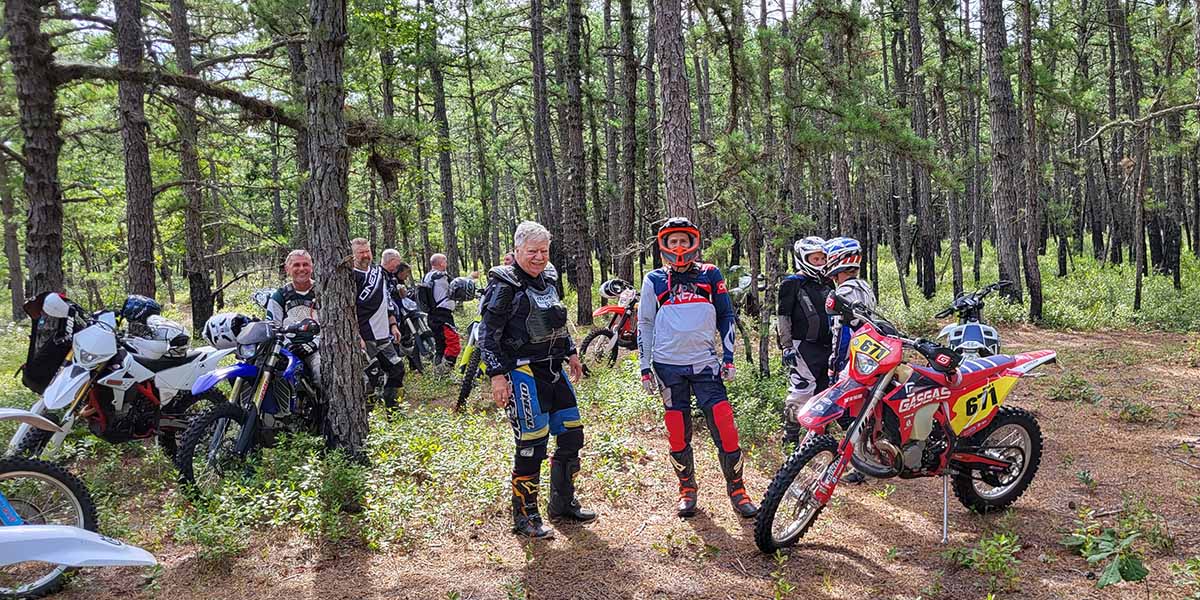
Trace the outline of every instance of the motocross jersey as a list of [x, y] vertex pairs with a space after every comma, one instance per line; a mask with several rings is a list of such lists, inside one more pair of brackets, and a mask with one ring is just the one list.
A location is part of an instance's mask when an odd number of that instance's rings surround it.
[[304, 319], [318, 320], [317, 314], [319, 306], [318, 295], [314, 286], [303, 292], [296, 290], [293, 283], [289, 282], [275, 291], [267, 302], [267, 319], [280, 325], [288, 325], [296, 323]]
[[[861, 325], [857, 320], [843, 324], [841, 316], [833, 315], [831, 320], [832, 324], [831, 331], [835, 344], [834, 351], [832, 355], [830, 365], [835, 373], [839, 373], [846, 363], [849, 342], [855, 329]], [[875, 309], [877, 305], [876, 299], [868, 283], [862, 279], [854, 278], [845, 281], [836, 288], [835, 293], [853, 302], [862, 304], [871, 309]]]
[[732, 363], [734, 344], [734, 313], [723, 276], [716, 266], [704, 263], [694, 263], [687, 271], [679, 272], [669, 267], [656, 269], [646, 274], [642, 286], [638, 318], [638, 341], [640, 366], [643, 373], [649, 372], [653, 362], [679, 366], [711, 364], [718, 359], [715, 340], [719, 334], [722, 350], [720, 357], [724, 364]]
[[392, 306], [389, 287], [382, 268], [377, 265], [371, 265], [365, 270], [354, 269], [353, 273], [358, 291], [356, 302], [356, 312], [360, 335], [364, 341], [386, 340], [390, 337], [389, 312]]
[[793, 342], [803, 342], [824, 347], [828, 353], [833, 336], [829, 326], [829, 319], [824, 306], [828, 288], [823, 282], [801, 274], [794, 274], [784, 279], [780, 285], [777, 315], [779, 319], [778, 332], [781, 346], [786, 349], [793, 347]]

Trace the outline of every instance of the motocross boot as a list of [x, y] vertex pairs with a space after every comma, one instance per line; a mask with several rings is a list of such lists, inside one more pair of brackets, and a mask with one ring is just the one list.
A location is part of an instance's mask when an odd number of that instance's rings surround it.
[[697, 485], [692, 448], [688, 446], [684, 451], [670, 453], [671, 462], [679, 481], [679, 498], [677, 510], [677, 516], [685, 518], [695, 516], [697, 501]]
[[537, 539], [553, 537], [553, 531], [542, 523], [542, 519], [538, 511], [537, 499], [540, 476], [536, 474], [528, 476], [513, 476], [512, 481], [512, 507], [514, 523], [513, 532], [520, 536]]
[[584, 523], [597, 519], [597, 515], [594, 511], [582, 507], [580, 503], [575, 497], [574, 479], [580, 468], [580, 460], [576, 458], [564, 460], [551, 460], [551, 492], [548, 504], [548, 516], [551, 521], [563, 520]]
[[751, 500], [744, 488], [743, 477], [743, 459], [742, 452], [740, 449], [733, 452], [720, 452], [720, 462], [727, 484], [727, 492], [734, 509], [740, 517], [747, 518], [755, 517], [759, 509]]

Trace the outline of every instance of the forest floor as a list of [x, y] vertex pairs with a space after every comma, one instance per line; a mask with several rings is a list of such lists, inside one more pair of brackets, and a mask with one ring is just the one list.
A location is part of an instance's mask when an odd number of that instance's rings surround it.
[[[1185, 598], [1200, 591], [1174, 574], [1171, 567], [1200, 554], [1200, 345], [1195, 336], [1133, 332], [1070, 333], [1021, 327], [1003, 330], [1007, 351], [1056, 348], [1061, 364], [1045, 369], [1050, 376], [1020, 383], [1007, 402], [1035, 412], [1045, 439], [1044, 457], [1032, 486], [1009, 512], [986, 516], [972, 515], [950, 497], [951, 544], [941, 545], [941, 480], [877, 481], [839, 487], [834, 501], [788, 557], [760, 555], [752, 540], [753, 523], [736, 518], [726, 499], [714, 451], [703, 430], [696, 433], [701, 509], [697, 517], [682, 521], [674, 515], [675, 479], [662, 451], [661, 427], [649, 418], [635, 434], [644, 447], [658, 449], [641, 464], [641, 492], [610, 504], [588, 484], [587, 466], [581, 475], [582, 500], [601, 514], [599, 521], [586, 527], [562, 526], [552, 541], [523, 542], [510, 534], [507, 509], [484, 516], [465, 515], [458, 533], [408, 550], [371, 551], [358, 542], [315, 542], [281, 528], [250, 533], [250, 550], [217, 566], [199, 559], [195, 547], [166, 541], [154, 552], [163, 565], [158, 570], [94, 569], [82, 573], [63, 598], [279, 598], [288, 600], [358, 598], [985, 598], [993, 590], [997, 598]], [[1098, 570], [1060, 544], [1083, 507], [1093, 507], [1107, 526], [1123, 519], [1139, 520], [1149, 534], [1141, 538], [1150, 574], [1144, 584], [1125, 583], [1097, 591]], [[1019, 549], [998, 559], [1014, 575], [995, 578], [962, 564], [955, 558], [1000, 534], [1017, 536]], [[745, 476], [754, 497], [762, 497], [778, 461], [755, 460]]]

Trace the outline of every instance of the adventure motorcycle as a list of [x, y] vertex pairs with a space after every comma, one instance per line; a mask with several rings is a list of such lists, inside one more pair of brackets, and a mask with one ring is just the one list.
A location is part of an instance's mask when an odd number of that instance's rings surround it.
[[216, 404], [191, 420], [181, 440], [175, 459], [182, 483], [207, 491], [216, 486], [225, 474], [240, 471], [247, 455], [259, 446], [272, 444], [277, 433], [303, 431], [320, 435], [328, 408], [306, 373], [303, 361], [288, 349], [289, 345], [306, 343], [319, 334], [320, 329], [316, 321], [308, 319], [283, 327], [271, 322], [244, 317], [240, 331], [236, 331], [236, 353], [241, 362], [206, 373], [197, 379], [191, 390], [193, 395], [204, 395], [214, 390], [221, 381], [231, 380], [230, 402]]
[[992, 292], [1010, 285], [1010, 281], [999, 281], [974, 292], [959, 294], [950, 306], [936, 314], [935, 318], [944, 318], [954, 314], [958, 314], [958, 324], [945, 325], [938, 335], [937, 339], [946, 338], [949, 347], [959, 352], [966, 358], [975, 358], [996, 355], [1000, 350], [1000, 336], [995, 328], [982, 322], [982, 314], [985, 305], [983, 299]]
[[24, 310], [32, 319], [29, 350], [23, 374], [23, 384], [42, 397], [30, 408], [32, 412], [43, 416], [61, 412], [61, 431], [53, 432], [21, 425], [9, 443], [9, 453], [34, 457], [41, 455], [49, 447], [58, 447], [79, 421], [85, 423], [93, 434], [112, 444], [157, 436], [159, 444], [168, 456], [174, 456], [177, 434], [185, 428], [192, 409], [201, 399], [216, 404], [224, 403], [224, 397], [214, 390], [195, 395], [189, 390], [200, 375], [215, 368], [232, 351], [206, 347], [177, 356], [145, 357], [118, 329], [116, 313], [107, 310], [91, 315], [59, 293], [43, 293], [25, 303]]
[[598, 307], [592, 314], [594, 319], [607, 319], [607, 325], [589, 332], [579, 344], [579, 354], [584, 366], [584, 375], [590, 375], [590, 366], [597, 365], [615, 366], [619, 349], [637, 350], [637, 306], [639, 299], [638, 291], [629, 283], [620, 279], [613, 279], [605, 282], [600, 286], [600, 295], [605, 298], [616, 300], [615, 304]]
[[[850, 323], [857, 318], [863, 323], [849, 343], [849, 362], [834, 385], [807, 401], [797, 420], [809, 433], [773, 478], [756, 520], [755, 543], [766, 554], [796, 544], [830, 500], [847, 464], [871, 478], [943, 477], [943, 541], [947, 541], [947, 505], [951, 477], [956, 497], [966, 507], [979, 513], [1006, 507], [1023, 494], [1036, 473], [1042, 456], [1042, 435], [1035, 417], [1025, 410], [1001, 405], [1017, 381], [1039, 366], [1056, 361], [1055, 351], [1043, 350], [962, 361], [959, 353], [926, 340], [908, 338], [874, 311], [833, 294], [826, 307]], [[841, 442], [825, 433], [826, 427], [845, 413], [854, 418]], [[902, 354], [907, 347], [918, 352], [930, 366], [909, 365]]]
[[[0, 458], [0, 598], [38, 598], [62, 588], [65, 572], [75, 567], [134, 565], [154, 565], [156, 560], [146, 551], [94, 533], [97, 527], [96, 507], [82, 482], [60, 466], [49, 462], [21, 457]], [[57, 432], [61, 429], [46, 418], [24, 410], [0, 408], [0, 421], [14, 420], [39, 430]]]

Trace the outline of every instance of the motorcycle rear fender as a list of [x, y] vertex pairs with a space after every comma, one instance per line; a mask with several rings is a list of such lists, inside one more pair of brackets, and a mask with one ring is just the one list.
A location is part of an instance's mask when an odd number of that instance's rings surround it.
[[232, 380], [238, 378], [254, 379], [258, 377], [259, 370], [257, 366], [247, 363], [239, 363], [226, 367], [220, 368], [204, 374], [197, 378], [191, 389], [192, 395], [197, 396], [201, 395], [213, 388], [220, 382], [224, 380]]
[[0, 408], [0, 421], [10, 420], [14, 420], [31, 427], [46, 431], [59, 432], [63, 430], [52, 421], [36, 413], [24, 410], [11, 408]]
[[92, 371], [73, 363], [68, 363], [58, 372], [43, 394], [43, 402], [46, 410], [60, 410], [72, 404], [91, 379]]
[[160, 393], [160, 399], [164, 404], [171, 401], [180, 391], [189, 391], [199, 377], [218, 368], [220, 361], [234, 352], [237, 348], [232, 348], [219, 350], [215, 348], [206, 346], [198, 349], [203, 355], [188, 363], [161, 371], [154, 375], [155, 384]]
[[802, 407], [798, 419], [799, 425], [811, 431], [822, 432], [829, 423], [834, 421], [850, 410], [853, 415], [861, 406], [865, 393], [868, 388], [852, 380], [846, 379], [812, 398]]
[[601, 306], [594, 311], [592, 315], [594, 317], [599, 317], [607, 314], [622, 315], [626, 312], [625, 307], [620, 305], [609, 305], [607, 306]]
[[59, 525], [20, 525], [0, 528], [0, 567], [30, 561], [36, 561], [73, 567], [137, 566], [151, 566], [157, 564], [156, 558], [145, 550], [96, 533], [76, 527]]

